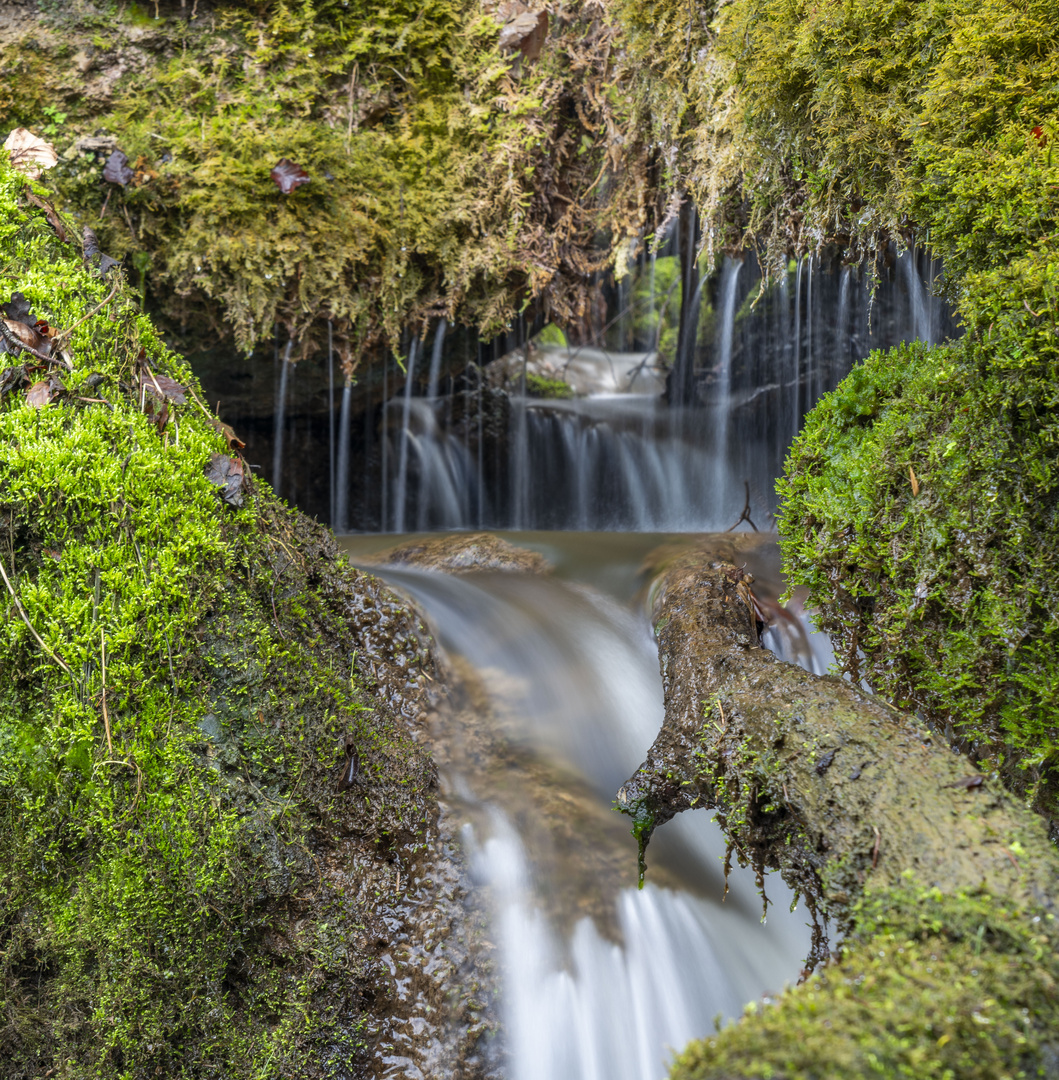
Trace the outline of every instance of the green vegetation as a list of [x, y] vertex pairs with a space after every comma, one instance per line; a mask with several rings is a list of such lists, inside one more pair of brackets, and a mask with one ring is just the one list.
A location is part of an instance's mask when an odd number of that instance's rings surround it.
[[[545, 49], [533, 63], [499, 51], [500, 23], [473, 0], [433, 0], [425, 6], [400, 0], [383, 7], [358, 0], [271, 1], [252, 5], [223, 5], [191, 22], [167, 5], [170, 17], [139, 22], [135, 7], [93, 15], [89, 5], [63, 6], [6, 49], [0, 109], [10, 121], [39, 131], [59, 107], [67, 116], [55, 140], [63, 161], [52, 175], [67, 205], [98, 232], [105, 251], [129, 257], [170, 323], [225, 321], [240, 348], [249, 348], [278, 322], [299, 342], [295, 358], [317, 348], [330, 318], [348, 366], [374, 341], [398, 345], [403, 329], [446, 315], [491, 333], [506, 326], [532, 297], [547, 305], [560, 323], [580, 320], [594, 270], [626, 254], [644, 219], [643, 147], [636, 139], [600, 140], [600, 132], [622, 130], [623, 98], [605, 85], [614, 30], [577, 5], [552, 17]], [[78, 151], [78, 136], [109, 134], [130, 159], [135, 176], [124, 188], [101, 180], [101, 167], [108, 151]], [[268, 172], [284, 156], [307, 169], [311, 181], [284, 196]]]
[[528, 373], [525, 380], [527, 393], [530, 397], [553, 399], [571, 399], [574, 395], [574, 390], [570, 385], [561, 379], [550, 378], [532, 373]]
[[742, 1077], [812, 1080], [864, 1077], [954, 1077], [987, 1080], [1037, 1076], [1052, 1058], [1051, 1044], [1059, 1019], [1055, 991], [1059, 973], [1056, 955], [1059, 933], [1052, 915], [1034, 916], [998, 905], [992, 896], [949, 895], [907, 887], [868, 893], [856, 912], [857, 932], [845, 941], [841, 958], [829, 963], [803, 985], [780, 996], [777, 1002], [749, 1006], [741, 1022], [715, 1038], [692, 1043], [676, 1060], [670, 1075], [676, 1080], [732, 1080]]
[[[55, 367], [51, 402], [36, 406], [24, 386], [49, 374], [32, 356], [5, 357], [0, 425], [0, 556], [9, 584], [0, 595], [0, 1051], [7, 1075], [83, 1077], [199, 1076], [328, 1075], [347, 1069], [363, 1039], [363, 996], [379, 979], [358, 928], [371, 918], [372, 846], [400, 852], [421, 842], [432, 812], [433, 767], [383, 705], [364, 690], [351, 655], [358, 636], [354, 610], [377, 605], [378, 657], [397, 655], [413, 675], [421, 658], [415, 629], [337, 557], [332, 540], [250, 480], [240, 509], [226, 505], [205, 469], [228, 445], [205, 410], [196, 404], [197, 384], [181, 360], [166, 349], [121, 282], [116, 290], [55, 235], [25, 195], [47, 196], [0, 163], [0, 300], [22, 292], [38, 318], [65, 334], [73, 371]], [[362, 787], [339, 795], [336, 780], [348, 738], [360, 752]], [[338, 876], [329, 867], [345, 837], [369, 853], [348, 852]], [[156, 380], [173, 396], [166, 409], [151, 388]]]

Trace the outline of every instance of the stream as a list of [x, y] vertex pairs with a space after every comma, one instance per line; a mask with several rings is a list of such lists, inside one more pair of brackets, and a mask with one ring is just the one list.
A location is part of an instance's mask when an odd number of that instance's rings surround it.
[[[409, 349], [404, 376], [384, 383], [381, 401], [357, 435], [350, 424], [350, 387], [342, 395], [337, 449], [331, 442], [331, 500], [340, 527], [354, 513], [366, 532], [339, 538], [352, 561], [384, 579], [422, 611], [461, 690], [462, 704], [433, 721], [429, 748], [440, 769], [445, 812], [456, 825], [479, 900], [489, 914], [488, 942], [499, 978], [500, 1068], [504, 1080], [661, 1080], [674, 1052], [796, 980], [811, 945], [806, 913], [777, 875], [766, 876], [767, 918], [752, 869], [735, 867], [725, 883], [723, 834], [707, 813], [681, 815], [654, 832], [645, 887], [637, 889], [637, 850], [626, 819], [613, 810], [614, 793], [639, 765], [663, 722], [663, 691], [647, 608], [650, 565], [705, 532], [718, 560], [745, 566], [774, 621], [762, 641], [782, 657], [824, 674], [832, 658], [796, 600], [782, 610], [779, 554], [772, 528], [775, 479], [805, 411], [871, 347], [938, 334], [949, 314], [926, 290], [914, 254], [904, 257], [877, 307], [848, 269], [825, 274], [812, 258], [799, 261], [754, 309], [761, 274], [753, 264], [723, 263], [712, 310], [713, 344], [700, 369], [697, 403], [679, 409], [666, 404], [656, 354], [618, 349], [534, 347], [535, 377], [558, 372], [578, 394], [570, 400], [537, 400], [526, 393], [532, 351], [524, 344], [487, 366], [473, 366], [443, 393], [439, 374], [446, 326]], [[545, 557], [553, 571], [439, 573], [385, 560], [385, 550], [432, 531], [485, 529]], [[415, 1057], [391, 1054], [377, 1062], [380, 1077], [423, 1077]]]
[[[556, 569], [549, 577], [506, 571], [450, 575], [406, 566], [378, 566], [372, 554], [407, 536], [343, 537], [348, 555], [416, 602], [451, 662], [475, 688], [474, 704], [434, 735], [446, 810], [456, 816], [476, 885], [487, 894], [501, 983], [502, 1040], [506, 1080], [659, 1080], [674, 1049], [741, 1013], [744, 1006], [796, 980], [810, 944], [804, 906], [790, 912], [791, 894], [778, 876], [767, 876], [768, 914], [764, 921], [752, 871], [734, 867], [724, 898], [723, 835], [706, 813], [681, 816], [657, 831], [651, 845], [646, 886], [636, 888], [636, 848], [627, 819], [612, 810], [613, 794], [639, 763], [662, 722], [662, 690], [653, 638], [643, 605], [642, 563], [651, 550], [680, 539], [655, 534], [507, 533], [503, 538], [542, 553]], [[741, 554], [773, 595], [778, 585], [778, 553], [773, 540], [749, 536], [718, 540]], [[388, 1075], [415, 1075], [412, 1061], [390, 1061]], [[816, 640], [815, 667], [825, 667], [829, 659]]]

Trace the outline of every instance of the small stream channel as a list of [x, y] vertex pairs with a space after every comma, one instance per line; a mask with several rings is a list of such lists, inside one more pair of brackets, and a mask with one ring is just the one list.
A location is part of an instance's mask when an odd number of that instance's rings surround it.
[[[414, 568], [374, 564], [373, 553], [407, 536], [343, 537], [349, 556], [410, 597], [425, 614], [450, 662], [471, 686], [471, 707], [456, 712], [433, 737], [448, 813], [461, 821], [462, 838], [476, 884], [486, 895], [500, 976], [505, 1080], [659, 1080], [673, 1050], [741, 1013], [744, 1005], [795, 981], [810, 944], [805, 909], [790, 911], [791, 895], [779, 877], [767, 877], [768, 920], [751, 871], [734, 869], [724, 901], [723, 837], [706, 813], [684, 815], [657, 831], [650, 847], [647, 885], [636, 888], [636, 847], [626, 819], [612, 810], [613, 793], [638, 765], [662, 721], [662, 690], [653, 638], [643, 605], [643, 559], [668, 538], [655, 534], [507, 533], [504, 538], [542, 553], [556, 569], [551, 576], [492, 571], [452, 575]], [[778, 590], [778, 555], [774, 542], [752, 537], [719, 539], [751, 565], [767, 593]], [[416, 1075], [412, 1061], [391, 1061], [386, 1076]]]

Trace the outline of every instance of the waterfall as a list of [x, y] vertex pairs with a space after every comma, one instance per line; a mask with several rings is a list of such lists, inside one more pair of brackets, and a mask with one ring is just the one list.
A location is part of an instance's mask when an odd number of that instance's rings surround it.
[[918, 270], [915, 246], [899, 256], [898, 261], [907, 290], [913, 336], [930, 344], [935, 343], [930, 299]]
[[[506, 396], [497, 394], [495, 378], [480, 362], [466, 368], [455, 392], [417, 398], [413, 388], [424, 344], [417, 340], [406, 371], [400, 408], [390, 400], [389, 367], [383, 372], [380, 444], [369, 454], [376, 429], [365, 424], [364, 462], [369, 490], [357, 498], [366, 515], [360, 527], [379, 529], [519, 528], [674, 531], [724, 529], [732, 524], [748, 483], [755, 501], [755, 523], [762, 525], [775, 510], [774, 483], [805, 412], [872, 348], [883, 348], [928, 332], [936, 336], [955, 332], [945, 304], [929, 294], [909, 257], [871, 291], [854, 268], [829, 265], [808, 254], [784, 269], [735, 323], [741, 300], [759, 286], [761, 270], [753, 258], [723, 260], [718, 272], [712, 371], [694, 373], [692, 405], [666, 404], [657, 394], [662, 379], [645, 367], [652, 355], [584, 347], [528, 346], [521, 323], [513, 335], [519, 351], [503, 360], [512, 374]], [[524, 380], [533, 365], [549, 377], [563, 371], [580, 396], [565, 400], [528, 397]], [[433, 340], [430, 377], [442, 382], [434, 361], [444, 329], [440, 321]], [[702, 304], [706, 279], [700, 279], [688, 303]], [[644, 294], [656, 259], [644, 258]], [[639, 370], [634, 391], [626, 375]]]
[[405, 515], [407, 496], [408, 462], [408, 449], [410, 434], [410, 411], [416, 359], [419, 340], [413, 336], [408, 356], [402, 413], [401, 435], [397, 484], [395, 500], [395, 532], [405, 532]]
[[439, 321], [435, 334], [430, 365], [427, 396], [431, 399], [436, 399], [438, 394], [438, 384], [445, 336], [448, 324], [446, 318], [442, 317]]
[[281, 495], [284, 441], [286, 422], [286, 413], [289, 375], [292, 367], [290, 357], [293, 346], [293, 339], [288, 339], [280, 364], [279, 386], [277, 391], [274, 427], [273, 459], [272, 468], [272, 486], [277, 497]]
[[332, 322], [329, 318], [328, 323], [328, 417], [329, 439], [329, 499], [330, 519], [333, 523], [337, 521], [336, 483], [336, 452], [334, 418], [334, 368], [333, 345], [333, 327]]
[[712, 497], [716, 506], [723, 505], [728, 475], [727, 467], [728, 423], [730, 408], [731, 369], [735, 318], [736, 313], [739, 275], [743, 265], [742, 261], [726, 257], [722, 268], [720, 286], [720, 308], [716, 343], [717, 361], [717, 382], [715, 411], [713, 456], [714, 462], [714, 488]]
[[[774, 903], [764, 926], [751, 870], [733, 869], [730, 896], [721, 904], [723, 836], [706, 813], [684, 814], [657, 830], [650, 850], [647, 886], [635, 888], [635, 847], [626, 820], [610, 811], [614, 790], [635, 768], [662, 719], [662, 689], [654, 642], [643, 616], [588, 585], [529, 575], [477, 573], [456, 577], [403, 567], [368, 567], [414, 599], [448, 654], [460, 656], [480, 680], [485, 702], [431, 736], [443, 750], [442, 797], [464, 814], [463, 840], [477, 883], [492, 896], [490, 939], [497, 945], [507, 1080], [659, 1080], [671, 1051], [707, 1031], [714, 1017], [736, 1018], [746, 1002], [795, 979], [809, 943], [804, 916], [788, 911], [792, 894], [772, 875], [765, 886]], [[644, 548], [592, 560], [591, 566], [626, 596], [633, 592]]]
[[338, 443], [337, 468], [337, 484], [335, 514], [335, 531], [341, 533], [349, 530], [348, 513], [350, 433], [352, 386], [348, 379], [344, 384], [342, 393]]

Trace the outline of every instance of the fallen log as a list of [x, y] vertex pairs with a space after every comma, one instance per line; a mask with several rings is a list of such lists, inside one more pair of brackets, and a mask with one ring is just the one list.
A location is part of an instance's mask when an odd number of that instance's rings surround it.
[[[734, 855], [760, 872], [776, 868], [805, 897], [818, 928], [802, 985], [710, 1041], [692, 1044], [673, 1066], [676, 1077], [915, 1075], [1059, 1075], [1059, 934], [1053, 912], [1059, 885], [1059, 860], [1041, 820], [915, 719], [841, 678], [816, 676], [779, 660], [760, 645], [750, 581], [738, 570], [691, 551], [672, 562], [654, 588], [653, 611], [665, 697], [665, 723], [640, 768], [618, 793], [618, 806], [631, 816], [643, 853], [652, 831], [675, 814], [694, 806], [715, 809]], [[824, 928], [829, 919], [846, 935], [840, 953], [832, 957]]]

